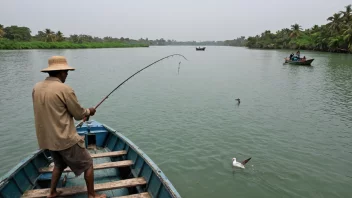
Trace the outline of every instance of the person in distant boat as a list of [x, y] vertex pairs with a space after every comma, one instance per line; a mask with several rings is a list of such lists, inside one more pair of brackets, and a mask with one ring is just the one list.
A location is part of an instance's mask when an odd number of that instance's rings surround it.
[[296, 54], [297, 57], [300, 58], [300, 51], [297, 51]]
[[304, 56], [301, 60], [302, 62], [306, 61], [306, 57]]
[[290, 58], [289, 58], [291, 61], [294, 55], [293, 51], [290, 55]]
[[94, 191], [94, 184], [93, 161], [85, 146], [84, 138], [78, 135], [73, 119], [80, 120], [86, 117], [94, 115], [96, 111], [94, 107], [86, 109], [80, 105], [72, 88], [64, 83], [67, 77], [69, 70], [75, 70], [68, 65], [65, 57], [61, 56], [54, 56], [48, 59], [48, 67], [40, 71], [50, 74], [45, 80], [37, 83], [33, 88], [32, 95], [35, 122], [36, 134], [40, 149], [49, 149], [54, 162], [54, 167], [52, 175], [50, 193], [47, 197], [59, 197], [62, 192], [55, 189], [63, 171], [66, 167], [70, 167], [76, 176], [81, 175], [84, 171], [84, 176], [86, 183], [89, 198], [105, 198], [106, 194], [96, 194]]

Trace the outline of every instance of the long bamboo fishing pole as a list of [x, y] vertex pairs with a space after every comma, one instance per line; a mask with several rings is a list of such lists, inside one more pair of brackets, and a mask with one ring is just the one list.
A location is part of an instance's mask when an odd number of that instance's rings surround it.
[[[115, 88], [106, 96], [93, 108], [97, 109], [114, 91], [115, 91], [126, 82], [137, 74], [144, 70], [145, 69], [161, 61], [170, 57], [177, 56], [181, 56], [186, 60], [188, 59], [184, 56], [180, 54], [173, 54], [168, 56], [167, 56], [160, 59], [152, 63], [141, 69], [129, 77], [121, 83]], [[87, 119], [87, 117], [85, 117], [81, 122], [76, 125], [76, 129], [79, 125], [80, 128], [83, 124]]]

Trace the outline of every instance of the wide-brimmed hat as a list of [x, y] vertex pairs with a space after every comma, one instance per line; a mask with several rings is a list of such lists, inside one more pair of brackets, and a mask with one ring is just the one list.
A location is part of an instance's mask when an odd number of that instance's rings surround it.
[[49, 64], [48, 67], [40, 71], [43, 72], [55, 71], [64, 70], [75, 70], [75, 69], [69, 66], [65, 57], [63, 56], [51, 56], [53, 57], [49, 58], [48, 63]]

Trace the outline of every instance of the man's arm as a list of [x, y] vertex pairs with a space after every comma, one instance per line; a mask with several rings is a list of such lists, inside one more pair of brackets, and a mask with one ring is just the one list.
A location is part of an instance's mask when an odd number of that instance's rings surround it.
[[65, 94], [66, 105], [68, 109], [68, 110], [75, 120], [82, 120], [84, 117], [94, 115], [95, 113], [95, 108], [91, 107], [93, 108], [86, 109], [81, 106], [78, 102], [77, 98], [73, 90], [71, 89], [66, 93]]

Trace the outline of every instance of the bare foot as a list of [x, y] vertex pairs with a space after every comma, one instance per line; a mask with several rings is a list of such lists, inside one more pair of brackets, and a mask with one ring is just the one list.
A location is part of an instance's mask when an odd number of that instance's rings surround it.
[[95, 196], [88, 195], [88, 198], [106, 198], [106, 195], [104, 194], [99, 194], [95, 193]]
[[58, 197], [61, 193], [62, 195], [62, 191], [56, 191], [52, 193], [49, 193], [51, 194], [46, 197], [48, 198], [53, 198]]

